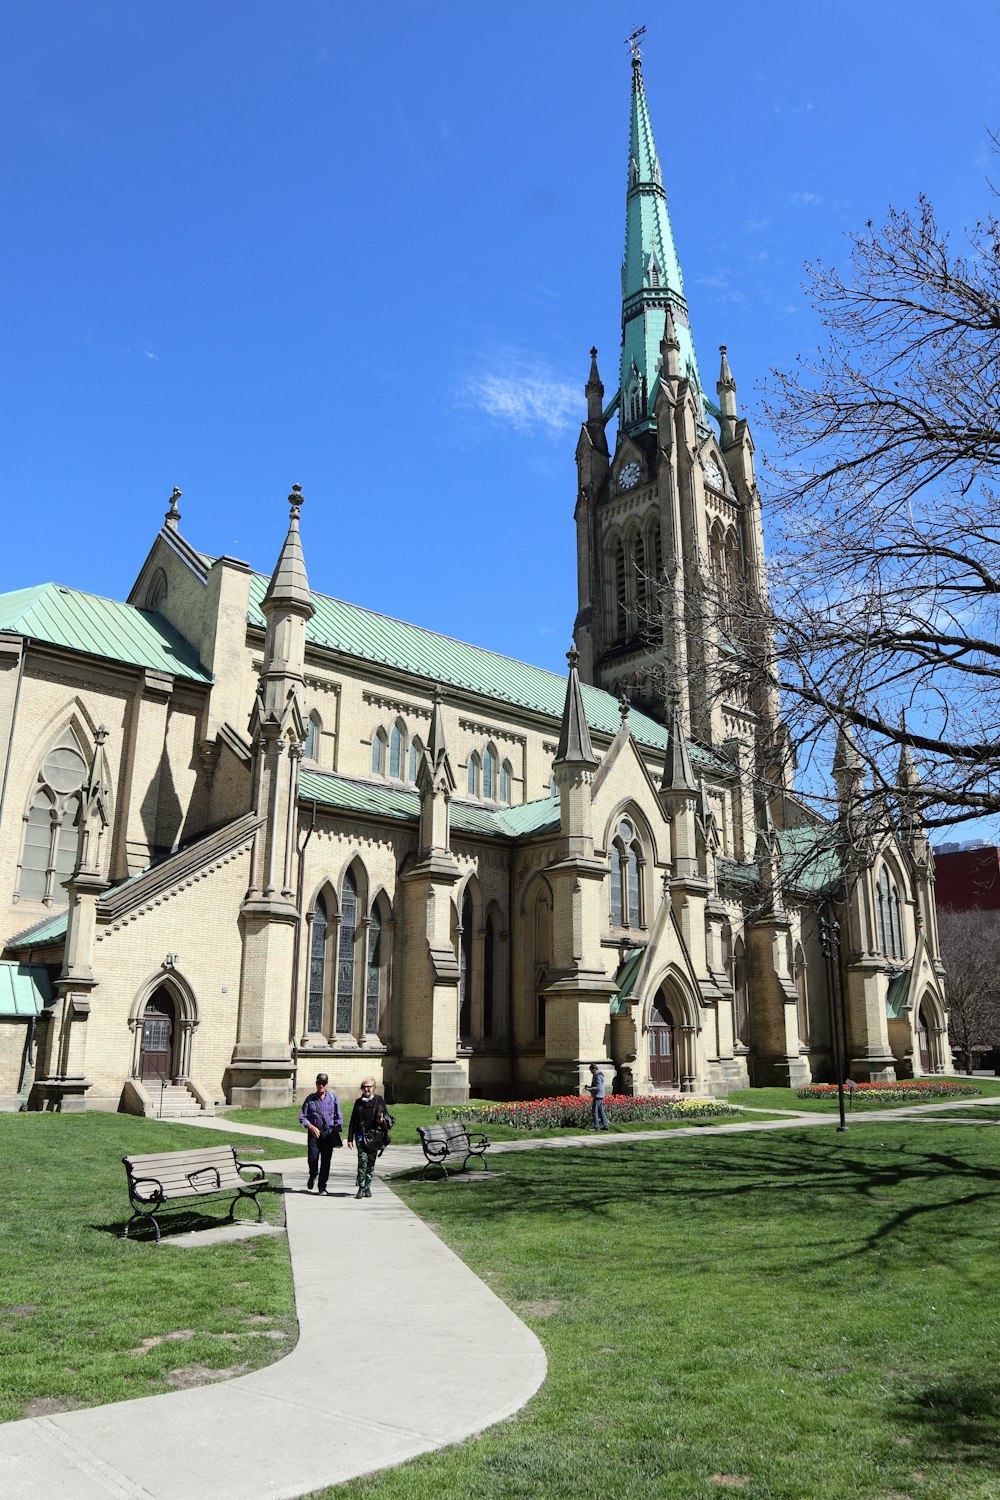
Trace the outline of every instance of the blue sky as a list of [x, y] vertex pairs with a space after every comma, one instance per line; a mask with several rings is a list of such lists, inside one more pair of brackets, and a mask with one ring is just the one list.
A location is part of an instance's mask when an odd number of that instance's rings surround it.
[[[7, 9], [0, 55], [3, 208], [0, 462], [7, 514], [0, 591], [52, 579], [122, 598], [158, 529], [173, 484], [182, 487], [183, 531], [196, 546], [270, 569], [283, 534], [289, 485], [303, 484], [305, 552], [313, 587], [558, 670], [575, 615], [574, 451], [592, 342], [610, 395], [615, 390], [629, 106], [628, 35], [638, 12], [615, 1], [482, 6], [182, 0], [49, 0]], [[988, 126], [996, 127], [1000, 12], [994, 4], [841, 4], [646, 8], [645, 81], [703, 372], [714, 383], [718, 344], [726, 341], [744, 408], [770, 365], [787, 365], [818, 336], [800, 287], [806, 258], [844, 259], [844, 232], [926, 193], [956, 230], [987, 203]]]

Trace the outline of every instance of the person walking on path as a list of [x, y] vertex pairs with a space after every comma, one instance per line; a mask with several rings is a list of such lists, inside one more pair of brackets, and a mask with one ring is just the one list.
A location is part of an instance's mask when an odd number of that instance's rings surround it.
[[337, 1095], [328, 1088], [328, 1075], [320, 1072], [316, 1078], [316, 1091], [307, 1096], [300, 1111], [300, 1123], [308, 1131], [308, 1190], [312, 1190], [318, 1178], [319, 1194], [326, 1194], [333, 1148], [339, 1143], [339, 1134], [343, 1125], [343, 1118]]
[[605, 1076], [596, 1063], [590, 1063], [591, 1083], [586, 1087], [592, 1098], [593, 1130], [610, 1130], [604, 1103], [606, 1092]]
[[348, 1145], [356, 1145], [358, 1154], [357, 1188], [356, 1199], [370, 1198], [375, 1161], [386, 1143], [388, 1131], [388, 1118], [384, 1098], [375, 1092], [376, 1082], [374, 1078], [362, 1080], [360, 1097], [354, 1102], [348, 1130]]

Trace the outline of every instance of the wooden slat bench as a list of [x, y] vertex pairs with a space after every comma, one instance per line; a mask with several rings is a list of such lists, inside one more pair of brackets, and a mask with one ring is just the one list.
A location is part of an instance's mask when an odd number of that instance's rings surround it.
[[[170, 1152], [123, 1157], [127, 1178], [129, 1198], [133, 1209], [132, 1219], [126, 1224], [123, 1237], [128, 1238], [129, 1229], [136, 1218], [147, 1218], [152, 1222], [159, 1244], [160, 1231], [155, 1214], [164, 1204], [185, 1199], [200, 1198], [235, 1191], [228, 1217], [234, 1218], [234, 1208], [241, 1199], [246, 1198], [255, 1204], [258, 1221], [264, 1216], [256, 1195], [267, 1183], [266, 1173], [260, 1164], [238, 1160], [235, 1146], [227, 1145]], [[243, 1177], [244, 1171], [256, 1174], [250, 1177]]]
[[490, 1144], [486, 1136], [481, 1133], [470, 1133], [465, 1124], [459, 1121], [451, 1121], [439, 1126], [417, 1127], [426, 1160], [422, 1175], [425, 1177], [430, 1166], [440, 1166], [446, 1178], [448, 1174], [446, 1162], [450, 1158], [464, 1157], [461, 1170], [467, 1170], [469, 1161], [475, 1158], [488, 1168], [485, 1154]]

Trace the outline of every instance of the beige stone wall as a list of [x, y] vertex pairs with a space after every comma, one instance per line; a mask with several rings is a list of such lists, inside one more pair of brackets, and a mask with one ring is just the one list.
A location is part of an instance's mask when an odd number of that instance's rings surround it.
[[[147, 908], [130, 914], [114, 925], [99, 927], [94, 956], [94, 973], [98, 982], [91, 994], [91, 1013], [87, 1021], [86, 1072], [92, 1083], [87, 1107], [93, 1107], [99, 1099], [116, 1101], [135, 1064], [138, 1044], [128, 1018], [159, 982], [175, 983], [191, 995], [197, 1007], [198, 1025], [192, 1039], [191, 1076], [212, 1101], [224, 1099], [224, 1080], [236, 1036], [242, 951], [239, 909], [249, 878], [249, 846], [177, 889], [152, 898]], [[168, 954], [175, 955], [173, 969], [163, 967]]]
[[5, 1018], [0, 1021], [0, 1098], [9, 1098], [17, 1094], [20, 1078], [29, 1022], [23, 1018]]

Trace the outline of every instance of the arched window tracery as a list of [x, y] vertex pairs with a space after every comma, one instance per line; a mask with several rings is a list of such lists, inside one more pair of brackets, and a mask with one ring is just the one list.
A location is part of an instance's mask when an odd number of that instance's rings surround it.
[[421, 739], [415, 735], [410, 745], [409, 760], [409, 781], [416, 783], [420, 761], [423, 755], [424, 748]]
[[902, 929], [902, 904], [897, 885], [887, 865], [883, 864], [876, 887], [876, 917], [877, 939], [879, 950], [888, 958], [901, 959], [905, 957]]
[[474, 797], [478, 796], [480, 791], [482, 771], [482, 763], [478, 751], [474, 751], [468, 760], [467, 777], [467, 785], [468, 795]]
[[18, 899], [51, 904], [64, 904], [67, 900], [64, 883], [72, 873], [76, 859], [81, 798], [80, 791], [87, 776], [87, 762], [72, 729], [66, 729], [45, 756], [36, 779], [36, 788], [26, 813], [18, 885]]
[[498, 767], [498, 756], [494, 746], [490, 743], [486, 748], [483, 760], [483, 795], [484, 799], [494, 800], [497, 795]]
[[387, 762], [388, 742], [388, 737], [384, 728], [379, 727], [372, 741], [372, 772], [377, 775], [385, 775]]
[[622, 818], [617, 826], [611, 849], [611, 921], [613, 926], [638, 928], [644, 926], [643, 891], [642, 873], [644, 862], [642, 846], [634, 824], [629, 818]]
[[402, 779], [404, 772], [407, 735], [405, 723], [401, 719], [397, 719], [392, 728], [389, 741], [389, 776], [394, 779]]
[[505, 759], [500, 767], [500, 802], [506, 804], [510, 804], [512, 797], [512, 768], [509, 760]]
[[342, 887], [338, 950], [336, 1006], [336, 1033], [347, 1035], [353, 1031], [357, 926], [358, 916], [358, 891], [353, 871], [349, 869], [345, 874]]
[[326, 992], [328, 921], [327, 905], [321, 894], [316, 901], [310, 928], [310, 948], [307, 1008], [307, 1029], [311, 1032], [320, 1033], [324, 1031]]

